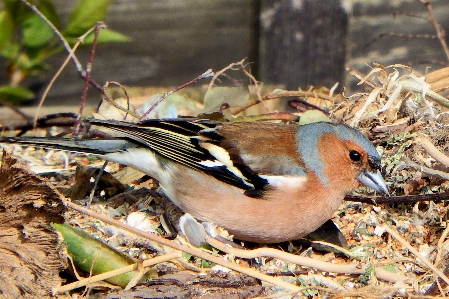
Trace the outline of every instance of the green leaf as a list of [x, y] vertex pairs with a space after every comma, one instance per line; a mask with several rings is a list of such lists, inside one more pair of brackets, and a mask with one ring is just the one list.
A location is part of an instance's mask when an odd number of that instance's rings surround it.
[[[98, 39], [97, 42], [99, 43], [114, 42], [126, 42], [131, 40], [131, 38], [127, 36], [112, 30], [108, 29], [101, 29], [99, 33]], [[82, 41], [84, 45], [90, 45], [93, 43], [94, 37], [94, 32], [92, 32]], [[67, 36], [66, 39], [67, 40], [69, 44], [73, 45], [74, 44], [78, 41], [79, 36]]]
[[35, 94], [30, 90], [26, 88], [14, 86], [4, 85], [5, 86], [0, 86], [0, 100], [8, 102], [15, 104], [19, 104], [24, 102], [29, 101], [35, 98]]
[[32, 15], [24, 21], [22, 29], [23, 34], [23, 38], [22, 40], [24, 45], [28, 47], [39, 47], [45, 45], [51, 38], [53, 36], [53, 32], [47, 25], [40, 17], [36, 15]]
[[1, 56], [10, 60], [15, 60], [19, 54], [20, 49], [20, 45], [14, 42], [8, 42], [1, 50]]
[[[52, 223], [51, 226], [61, 234], [63, 238], [69, 254], [73, 260], [76, 266], [95, 275], [133, 264], [135, 262], [129, 257], [124, 255], [115, 249], [94, 238], [80, 229], [75, 228], [66, 223], [62, 224], [58, 224]], [[125, 287], [136, 273], [136, 271], [133, 271], [112, 277], [106, 280], [107, 282], [124, 287]], [[149, 278], [145, 274], [143, 278], [144, 279]]]
[[382, 268], [385, 270], [392, 273], [397, 273], [397, 272], [396, 268], [394, 264], [388, 264], [390, 265], [386, 265]]
[[[23, 44], [28, 47], [41, 47], [47, 43], [52, 37], [54, 33], [50, 27], [36, 14], [32, 13], [22, 21]], [[54, 25], [58, 28], [59, 19], [53, 5], [50, 1], [41, 0], [38, 8], [41, 13]]]
[[202, 259], [201, 262], [202, 269], [203, 268], [210, 268], [212, 264], [213, 263]]
[[66, 37], [76, 37], [80, 36], [85, 33], [88, 29], [92, 28], [97, 22], [103, 20], [106, 14], [109, 5], [111, 1], [109, 0], [80, 0], [77, 4], [72, 13], [68, 24], [63, 33]]
[[1, 27], [0, 34], [0, 50], [4, 47], [7, 42], [11, 39], [13, 33], [14, 27], [14, 25], [12, 19], [10, 15], [6, 10], [2, 10], [1, 12], [0, 10], [0, 29]]
[[[98, 43], [115, 42], [127, 42], [131, 40], [131, 38], [118, 32], [108, 29], [101, 29], [99, 33], [98, 39]], [[88, 45], [93, 43], [94, 37], [94, 32], [92, 32], [85, 38], [84, 43]]]
[[368, 285], [370, 279], [374, 276], [375, 272], [375, 268], [373, 264], [371, 262], [366, 268], [365, 272], [359, 276], [357, 280], [359, 282], [363, 284]]
[[32, 14], [29, 8], [24, 5], [21, 1], [17, 0], [4, 0], [4, 6], [5, 10], [9, 13], [14, 23], [19, 24], [23, 18], [26, 13]]

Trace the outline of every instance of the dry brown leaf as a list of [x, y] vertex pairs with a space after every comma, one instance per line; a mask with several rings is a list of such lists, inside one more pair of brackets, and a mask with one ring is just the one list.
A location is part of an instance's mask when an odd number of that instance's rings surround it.
[[66, 267], [65, 253], [59, 241], [59, 237], [50, 226], [51, 222], [62, 223], [65, 209], [59, 193], [47, 180], [39, 177], [24, 166], [16, 162], [9, 152], [4, 151], [0, 173], [0, 291], [3, 298], [52, 298], [52, 289], [61, 285], [60, 271]]

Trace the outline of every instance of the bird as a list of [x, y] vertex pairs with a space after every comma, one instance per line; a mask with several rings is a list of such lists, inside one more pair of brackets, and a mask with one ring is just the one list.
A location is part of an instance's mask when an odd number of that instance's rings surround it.
[[314, 231], [327, 221], [340, 206], [345, 196], [363, 184], [377, 192], [389, 195], [387, 186], [381, 174], [381, 157], [372, 143], [361, 132], [345, 124], [323, 121], [302, 125], [295, 123], [257, 122], [229, 122], [200, 119], [152, 119], [137, 123], [123, 121], [92, 119], [88, 121], [91, 126], [104, 128], [112, 132], [110, 137], [85, 139], [49, 137], [0, 137], [0, 143], [10, 143], [47, 148], [53, 148], [97, 155], [107, 160], [132, 167], [156, 179], [167, 197], [183, 211], [201, 221], [210, 222], [227, 230], [235, 239], [260, 243], [275, 243], [299, 239]]

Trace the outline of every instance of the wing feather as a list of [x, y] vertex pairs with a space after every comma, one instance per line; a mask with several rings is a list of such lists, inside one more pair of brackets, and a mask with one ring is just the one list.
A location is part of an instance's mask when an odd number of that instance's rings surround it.
[[204, 130], [213, 130], [217, 124], [213, 121], [171, 120], [152, 120], [141, 123], [132, 123], [116, 121], [102, 120], [90, 120], [91, 124], [107, 128], [116, 132], [119, 138], [124, 138], [149, 148], [158, 154], [163, 157], [191, 168], [206, 172], [218, 179], [246, 190], [253, 189], [256, 187], [263, 187], [266, 181], [254, 174], [247, 176], [233, 166], [233, 161], [229, 160], [224, 163], [215, 157], [213, 152], [209, 151], [206, 147], [200, 145], [204, 142], [216, 143], [211, 138], [201, 136], [200, 132]]

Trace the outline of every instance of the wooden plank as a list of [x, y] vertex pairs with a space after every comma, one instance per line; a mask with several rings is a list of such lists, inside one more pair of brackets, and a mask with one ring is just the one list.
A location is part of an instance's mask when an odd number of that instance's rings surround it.
[[283, 84], [289, 89], [304, 88], [308, 85], [324, 85], [331, 88], [336, 82], [343, 83], [346, 42], [347, 16], [339, 0], [319, 1], [314, 0], [294, 1], [270, 0], [262, 0], [261, 17], [260, 77], [263, 82], [278, 84]]

